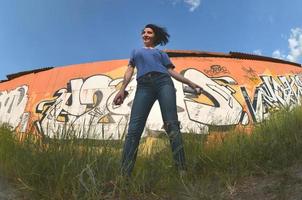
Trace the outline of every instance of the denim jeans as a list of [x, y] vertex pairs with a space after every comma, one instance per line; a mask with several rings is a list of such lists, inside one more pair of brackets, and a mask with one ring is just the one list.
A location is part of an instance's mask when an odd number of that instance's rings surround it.
[[154, 74], [148, 74], [138, 79], [136, 92], [132, 106], [130, 120], [128, 130], [128, 134], [126, 135], [122, 157], [121, 173], [124, 175], [130, 176], [133, 169], [137, 154], [139, 142], [146, 123], [147, 118], [154, 103], [157, 99], [159, 102], [160, 108], [164, 124], [164, 128], [168, 135], [172, 149], [173, 157], [177, 170], [186, 170], [185, 161], [185, 156], [177, 113], [176, 100], [176, 91], [170, 75], [162, 73], [156, 73]]

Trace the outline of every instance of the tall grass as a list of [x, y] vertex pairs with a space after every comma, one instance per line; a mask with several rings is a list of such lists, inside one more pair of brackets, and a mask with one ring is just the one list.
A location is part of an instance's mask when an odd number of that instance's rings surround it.
[[3, 126], [0, 131], [0, 173], [14, 179], [20, 190], [26, 192], [31, 199], [220, 199], [227, 198], [238, 179], [247, 176], [268, 174], [273, 171], [285, 168], [302, 159], [302, 111], [300, 107], [289, 111], [281, 111], [272, 115], [270, 119], [255, 125], [251, 133], [236, 130], [228, 132], [222, 139], [216, 142], [208, 139], [211, 135], [199, 135], [191, 133], [184, 134], [185, 149], [188, 167], [188, 171], [185, 177], [179, 176], [174, 167], [168, 137], [148, 138], [142, 139], [139, 154], [131, 180], [124, 179], [119, 176], [119, 170], [122, 141], [100, 141], [85, 139], [65, 138], [44, 140], [39, 142], [29, 135], [23, 142], [18, 142], [16, 134]]

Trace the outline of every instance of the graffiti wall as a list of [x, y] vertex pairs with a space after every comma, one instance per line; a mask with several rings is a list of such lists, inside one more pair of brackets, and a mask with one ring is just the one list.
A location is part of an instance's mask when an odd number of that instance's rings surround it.
[[[37, 72], [24, 73], [0, 84], [0, 123], [7, 124], [12, 128], [22, 133], [33, 132], [51, 137], [58, 137], [64, 133], [71, 133], [79, 137], [86, 137], [98, 139], [123, 139], [127, 130], [131, 106], [136, 89], [136, 75], [133, 76], [131, 81], [127, 88], [129, 94], [122, 105], [116, 106], [112, 102], [121, 85], [124, 72], [127, 67], [128, 59], [89, 63], [59, 67]], [[274, 111], [284, 107], [291, 107], [301, 104], [302, 86], [301, 71], [301, 65], [270, 58], [255, 56], [245, 57], [228, 54], [211, 54], [199, 52], [174, 51], [168, 52], [172, 61], [176, 66], [175, 70], [202, 87], [204, 91], [199, 96], [186, 92], [184, 84], [173, 79], [177, 96], [177, 111], [183, 132], [207, 133], [210, 127], [248, 126], [254, 123], [263, 121]], [[145, 134], [163, 130], [163, 124], [158, 102], [156, 102], [153, 107], [149, 116], [145, 130]]]

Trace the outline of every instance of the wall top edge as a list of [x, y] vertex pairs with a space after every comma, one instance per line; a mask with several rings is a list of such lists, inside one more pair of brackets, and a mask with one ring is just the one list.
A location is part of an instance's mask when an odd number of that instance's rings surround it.
[[[302, 65], [298, 63], [293, 62], [275, 58], [265, 56], [246, 53], [229, 51], [231, 52], [227, 53], [217, 52], [211, 52], [195, 50], [176, 50], [167, 49], [163, 50], [172, 58], [179, 57], [210, 57], [227, 58], [240, 59], [255, 60], [272, 62], [286, 64], [293, 65], [298, 67], [302, 67]], [[42, 68], [32, 70], [24, 71], [23, 71], [7, 75], [7, 80], [0, 80], [0, 83], [8, 81], [27, 74], [34, 73], [38, 73], [40, 72], [49, 70], [55, 68], [53, 67], [46, 67]]]
[[189, 50], [173, 50], [165, 49], [167, 50], [163, 50], [171, 57], [216, 57], [227, 58], [244, 59], [253, 60], [266, 61], [278, 63], [294, 65], [295, 66], [302, 67], [301, 64], [293, 62], [275, 58], [259, 55], [237, 52], [230, 51], [229, 53], [213, 52]]

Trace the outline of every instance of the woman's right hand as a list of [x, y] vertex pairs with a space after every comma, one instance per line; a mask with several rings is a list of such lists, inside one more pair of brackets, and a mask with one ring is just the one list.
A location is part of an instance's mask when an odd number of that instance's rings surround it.
[[127, 69], [124, 75], [124, 78], [122, 86], [120, 90], [116, 95], [113, 101], [114, 104], [117, 105], [121, 105], [128, 94], [128, 93], [125, 89], [130, 81], [132, 76], [134, 72], [134, 67], [133, 67], [129, 65], [127, 68]]
[[124, 90], [120, 90], [116, 95], [113, 101], [114, 104], [117, 105], [121, 105], [126, 97], [128, 93], [128, 92]]

